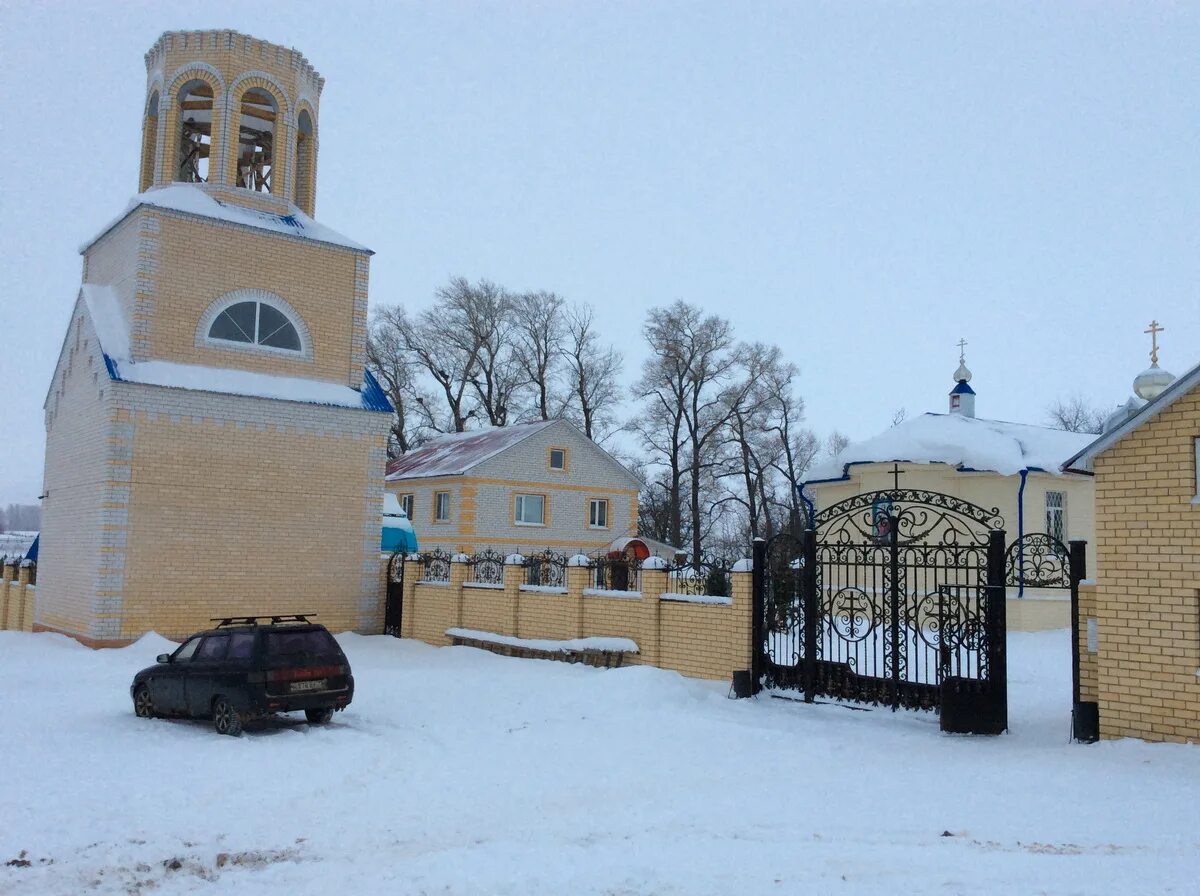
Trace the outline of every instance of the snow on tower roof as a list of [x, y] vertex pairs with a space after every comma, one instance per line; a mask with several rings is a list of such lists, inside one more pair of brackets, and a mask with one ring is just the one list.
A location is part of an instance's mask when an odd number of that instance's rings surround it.
[[143, 205], [204, 217], [257, 229], [373, 254], [370, 249], [319, 223], [289, 203], [289, 214], [283, 215], [227, 203], [216, 198], [196, 184], [174, 183], [169, 185], [151, 189], [132, 198], [124, 211], [101, 229], [95, 236], [80, 247], [81, 254], [89, 248], [137, 208]]
[[557, 422], [552, 420], [483, 429], [443, 435], [393, 461], [388, 465], [386, 479], [390, 481], [443, 476], [462, 475], [472, 468]]
[[1023, 470], [1038, 470], [1058, 475], [1063, 463], [1096, 437], [1092, 434], [1068, 432], [1047, 427], [967, 417], [961, 415], [926, 413], [896, 426], [870, 439], [849, 445], [834, 458], [815, 467], [808, 475], [807, 483], [815, 483], [849, 479], [849, 465], [876, 462], [945, 463], [965, 470], [992, 471], [1005, 475], [1014, 475]]
[[117, 381], [209, 392], [286, 400], [314, 404], [363, 409], [391, 413], [392, 407], [370, 371], [365, 371], [362, 391], [341, 384], [303, 378], [272, 375], [237, 369], [212, 367], [159, 360], [133, 361], [127, 326], [118, 300], [111, 287], [95, 284], [83, 284], [81, 294], [96, 333], [110, 378]]

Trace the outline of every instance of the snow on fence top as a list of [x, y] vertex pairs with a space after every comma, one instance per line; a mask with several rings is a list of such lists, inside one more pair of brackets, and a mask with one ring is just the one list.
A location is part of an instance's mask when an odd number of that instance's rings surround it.
[[851, 464], [876, 462], [943, 463], [966, 469], [1013, 475], [1025, 470], [1039, 470], [1058, 475], [1062, 464], [1094, 439], [1093, 435], [1067, 432], [1046, 427], [967, 417], [961, 415], [927, 413], [897, 425], [875, 437], [848, 446], [833, 459], [817, 466], [809, 474], [808, 483], [848, 479]]

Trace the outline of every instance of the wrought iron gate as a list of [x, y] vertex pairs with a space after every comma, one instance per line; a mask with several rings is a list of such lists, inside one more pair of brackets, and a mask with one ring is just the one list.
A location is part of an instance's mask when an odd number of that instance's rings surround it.
[[815, 515], [811, 527], [798, 538], [785, 534], [755, 545], [756, 651], [755, 679], [768, 687], [798, 689], [810, 703], [819, 696], [851, 701], [940, 711], [943, 731], [998, 734], [1007, 728], [1005, 625], [1005, 545], [1000, 514], [951, 496], [927, 491], [896, 489], [856, 495]]
[[404, 552], [395, 552], [389, 560], [387, 580], [386, 599], [384, 617], [384, 634], [401, 637], [403, 605], [405, 557]]

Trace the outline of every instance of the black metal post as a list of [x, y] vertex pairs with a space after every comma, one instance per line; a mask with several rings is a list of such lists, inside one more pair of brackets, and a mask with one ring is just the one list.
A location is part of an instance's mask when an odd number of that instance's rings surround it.
[[988, 611], [989, 623], [988, 648], [991, 654], [989, 658], [989, 685], [994, 694], [994, 708], [997, 733], [1008, 730], [1007, 677], [1006, 575], [1006, 546], [1004, 529], [990, 531], [987, 554]]
[[767, 556], [767, 542], [761, 538], [755, 538], [752, 547], [752, 585], [753, 605], [751, 638], [752, 642], [751, 665], [751, 692], [756, 694], [761, 690], [764, 671], [765, 635], [765, 595], [764, 590]]
[[898, 710], [900, 705], [901, 677], [901, 653], [902, 647], [900, 629], [900, 606], [902, 598], [899, 576], [898, 517], [889, 514], [888, 519], [889, 528], [888, 537], [890, 588], [890, 634], [892, 650], [890, 671], [892, 695], [892, 711]]
[[1099, 739], [1099, 718], [1098, 703], [1093, 701], [1084, 702], [1081, 698], [1081, 674], [1079, 585], [1086, 576], [1086, 541], [1077, 539], [1069, 542], [1069, 570], [1071, 605], [1072, 706], [1072, 736], [1074, 740], [1091, 743]]
[[804, 649], [803, 668], [805, 701], [809, 703], [814, 702], [816, 694], [817, 629], [819, 621], [819, 602], [817, 585], [816, 532], [809, 527], [801, 535], [802, 573], [801, 577], [802, 595], [804, 610]]

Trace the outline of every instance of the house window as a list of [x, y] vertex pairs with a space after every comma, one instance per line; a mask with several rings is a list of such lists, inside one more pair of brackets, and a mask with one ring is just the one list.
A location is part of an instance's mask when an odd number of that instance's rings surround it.
[[556, 447], [549, 448], [549, 466], [551, 470], [560, 471], [566, 471], [567, 467], [567, 452], [566, 448]]
[[1065, 544], [1066, 540], [1065, 511], [1065, 492], [1047, 491], [1045, 500], [1046, 532], [1060, 542]]
[[214, 318], [207, 335], [212, 340], [254, 345], [289, 352], [299, 352], [303, 349], [297, 328], [282, 311], [268, 304], [257, 301], [243, 301], [227, 306]]
[[435, 522], [448, 522], [450, 518], [450, 493], [445, 491], [435, 492], [434, 499], [434, 518]]
[[589, 502], [589, 521], [588, 523], [590, 528], [608, 528], [608, 499], [594, 499]]
[[399, 500], [400, 506], [405, 515], [411, 520], [413, 517], [413, 512], [414, 494], [403, 494]]
[[544, 525], [545, 519], [545, 497], [541, 495], [519, 494], [515, 496], [515, 505], [514, 522], [519, 525]]

